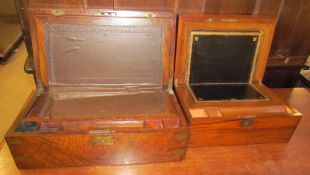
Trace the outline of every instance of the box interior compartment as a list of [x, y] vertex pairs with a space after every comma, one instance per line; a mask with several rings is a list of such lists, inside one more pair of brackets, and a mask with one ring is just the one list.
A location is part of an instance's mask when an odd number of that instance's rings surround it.
[[23, 122], [17, 127], [16, 132], [45, 132], [78, 131], [87, 131], [97, 129], [111, 128], [136, 129], [151, 128], [149, 129], [164, 128], [178, 128], [182, 126], [180, 119], [177, 114], [171, 95], [167, 92], [163, 91], [153, 91], [153, 92], [113, 94], [90, 92], [86, 93], [80, 92], [69, 92], [43, 93], [39, 95], [32, 106], [30, 111], [26, 115]]
[[[140, 129], [180, 128], [184, 126], [180, 113], [176, 108], [177, 103], [173, 93], [168, 88], [168, 80], [172, 78], [172, 71], [170, 67], [172, 57], [170, 51], [171, 39], [171, 20], [167, 18], [159, 18], [155, 22], [146, 18], [90, 17], [88, 21], [76, 17], [64, 17], [63, 21], [58, 21], [57, 17], [47, 16], [38, 16], [39, 22], [37, 26], [37, 40], [43, 42], [38, 46], [40, 58], [41, 77], [48, 80], [45, 90], [36, 94], [36, 99], [15, 131], [20, 132], [81, 132], [111, 128], [136, 130]], [[89, 21], [96, 19], [101, 22], [94, 24]]]
[[174, 113], [172, 100], [168, 93], [169, 92], [151, 92], [127, 94], [127, 93], [117, 95], [104, 93], [100, 95], [93, 92], [90, 94], [83, 94], [81, 91], [77, 97], [73, 92], [72, 95], [68, 93], [42, 94], [39, 96], [28, 117], [42, 117], [56, 119], [78, 119], [97, 118], [120, 117], [129, 117], [143, 115], [164, 115], [168, 116]]
[[187, 65], [187, 82], [193, 95], [197, 101], [239, 100], [254, 100], [267, 98], [253, 86], [251, 84], [251, 77], [255, 66], [257, 53], [259, 48], [260, 36], [260, 32], [215, 31], [217, 32], [207, 31], [193, 31], [190, 33], [189, 54], [189, 61]]

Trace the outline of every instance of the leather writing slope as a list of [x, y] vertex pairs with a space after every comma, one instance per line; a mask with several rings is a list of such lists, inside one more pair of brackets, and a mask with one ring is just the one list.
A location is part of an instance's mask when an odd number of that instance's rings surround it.
[[176, 93], [188, 119], [190, 128], [190, 147], [196, 147], [222, 145], [245, 144], [275, 142], [287, 142], [293, 133], [301, 118], [301, 114], [286, 104], [280, 99], [269, 89], [261, 83], [264, 73], [275, 25], [275, 20], [271, 18], [244, 16], [226, 16], [185, 14], [180, 16], [179, 20], [175, 76], [175, 87]]
[[42, 168], [115, 164], [134, 164], [178, 161], [184, 158], [187, 146], [188, 132], [186, 121], [172, 89], [173, 69], [174, 64], [175, 18], [173, 14], [164, 12], [149, 14], [141, 12], [131, 12], [115, 11], [111, 12], [84, 10], [77, 12], [64, 9], [47, 9], [31, 8], [32, 38], [37, 73], [42, 87], [34, 92], [6, 136], [6, 140], [16, 163], [19, 168]]

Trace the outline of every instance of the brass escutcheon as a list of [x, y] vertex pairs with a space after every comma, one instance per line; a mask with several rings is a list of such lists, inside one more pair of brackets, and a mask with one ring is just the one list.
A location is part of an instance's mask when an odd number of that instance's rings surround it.
[[240, 126], [243, 127], [249, 127], [253, 125], [254, 121], [252, 119], [248, 118], [249, 119], [245, 119], [240, 122]]
[[92, 136], [92, 144], [95, 145], [113, 145], [115, 142], [115, 140], [113, 136], [109, 135], [105, 136], [101, 135], [96, 135], [98, 136]]

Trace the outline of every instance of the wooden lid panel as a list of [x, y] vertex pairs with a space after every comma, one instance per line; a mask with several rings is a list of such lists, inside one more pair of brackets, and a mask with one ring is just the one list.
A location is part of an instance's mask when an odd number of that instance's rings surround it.
[[173, 75], [173, 63], [174, 49], [173, 30], [172, 25], [175, 20], [170, 16], [157, 18], [155, 17], [149, 18], [139, 15], [135, 16], [129, 12], [129, 17], [125, 17], [124, 13], [120, 13], [122, 17], [118, 17], [116, 11], [113, 16], [106, 17], [65, 15], [60, 17], [49, 15], [34, 14], [35, 24], [34, 38], [37, 54], [35, 54], [40, 78], [44, 87], [58, 87], [119, 86], [167, 86]]
[[[272, 39], [275, 23], [275, 19], [249, 16], [202, 15], [184, 14], [179, 17], [178, 37], [176, 63], [175, 75], [176, 83], [179, 84], [206, 83], [238, 83], [259, 82], [263, 76]], [[203, 58], [203, 60], [190, 60], [193, 56], [196, 58]], [[247, 52], [243, 49], [251, 49]], [[193, 65], [191, 61], [196, 61]], [[232, 42], [236, 42], [236, 46]], [[240, 69], [236, 68], [240, 65]], [[239, 58], [244, 59], [239, 61]], [[202, 70], [196, 70], [200, 68]]]

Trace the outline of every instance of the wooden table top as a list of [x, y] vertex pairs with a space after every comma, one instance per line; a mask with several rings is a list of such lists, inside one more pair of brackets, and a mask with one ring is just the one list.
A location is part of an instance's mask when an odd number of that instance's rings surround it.
[[169, 175], [176, 174], [265, 174], [279, 175], [288, 174], [296, 175], [303, 174], [310, 174], [310, 89], [296, 88], [294, 89], [275, 89], [274, 91], [277, 93], [290, 104], [301, 112], [304, 116], [301, 121], [289, 143], [256, 144], [252, 145], [228, 146], [216, 147], [194, 148], [188, 149], [185, 160], [179, 162], [139, 165], [117, 166], [104, 166], [84, 167], [49, 169], [35, 169], [21, 170], [17, 169], [6, 143], [4, 141], [0, 148], [0, 175], [40, 175], [44, 174], [53, 175], [77, 175], [81, 174], [86, 175], [90, 174], [93, 175], [99, 174], [133, 175], [145, 174], [149, 175], [154, 174], [158, 175], [165, 174]]

